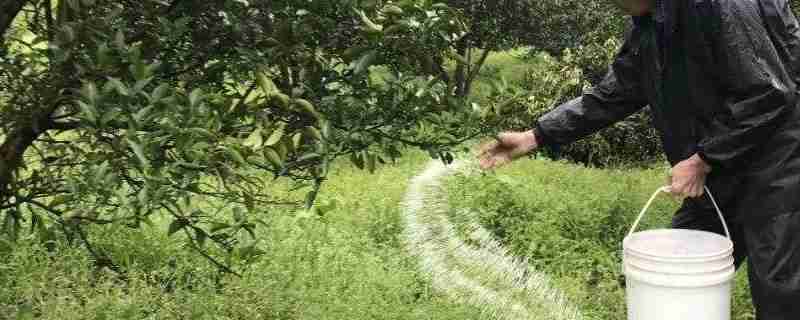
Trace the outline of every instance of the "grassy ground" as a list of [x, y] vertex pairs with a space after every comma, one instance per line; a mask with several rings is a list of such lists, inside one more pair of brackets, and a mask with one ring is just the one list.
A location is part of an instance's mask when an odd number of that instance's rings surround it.
[[218, 278], [208, 263], [182, 247], [181, 241], [166, 237], [166, 226], [148, 227], [139, 232], [122, 227], [111, 227], [93, 230], [90, 238], [128, 272], [129, 281], [125, 282], [116, 279], [113, 274], [92, 272], [90, 258], [83, 249], [60, 243], [52, 253], [32, 240], [24, 240], [13, 249], [0, 250], [0, 319], [131, 319], [478, 319], [475, 307], [456, 304], [433, 291], [416, 270], [415, 261], [406, 255], [398, 238], [401, 228], [398, 204], [405, 190], [408, 178], [419, 171], [427, 159], [415, 155], [404, 164], [385, 168], [373, 176], [345, 165], [337, 167], [331, 183], [326, 186], [323, 201], [335, 199], [339, 206], [324, 217], [299, 218], [292, 212], [265, 212], [270, 218], [270, 227], [259, 230], [266, 253], [240, 279], [229, 277]]
[[[83, 249], [59, 243], [53, 252], [29, 238], [10, 250], [0, 250], [0, 319], [155, 319], [480, 319], [479, 306], [459, 305], [435, 292], [416, 269], [416, 263], [402, 248], [399, 203], [409, 178], [420, 171], [427, 158], [416, 154], [400, 165], [386, 167], [374, 176], [346, 165], [338, 165], [321, 201], [335, 201], [339, 207], [323, 217], [301, 218], [291, 212], [267, 212], [271, 225], [260, 232], [266, 253], [241, 278], [217, 277], [209, 264], [184, 248], [179, 240], [166, 237], [166, 225], [138, 232], [122, 227], [95, 228], [90, 237], [129, 273], [127, 283], [119, 280], [109, 273], [92, 272], [90, 258]], [[455, 223], [464, 208], [476, 213], [481, 223], [494, 233], [513, 254], [528, 258], [536, 269], [546, 272], [588, 319], [624, 319], [624, 290], [620, 271], [619, 243], [645, 198], [663, 181], [662, 170], [597, 170], [541, 160], [523, 161], [494, 174], [452, 177], [446, 184]], [[659, 200], [642, 228], [665, 226], [676, 204], [667, 198]], [[753, 319], [744, 276], [740, 275], [736, 287], [735, 320]]]
[[[464, 221], [464, 209], [474, 212], [481, 224], [493, 232], [514, 255], [527, 258], [535, 268], [551, 275], [556, 283], [589, 319], [608, 320], [625, 318], [624, 278], [621, 273], [621, 242], [639, 211], [647, 199], [664, 181], [664, 169], [638, 170], [598, 170], [541, 160], [519, 162], [492, 175], [455, 176], [447, 182], [453, 221]], [[656, 202], [640, 228], [662, 228], [668, 226], [671, 215], [677, 207], [677, 202], [667, 197]], [[741, 271], [736, 281], [734, 316], [736, 320], [753, 319], [745, 273]]]

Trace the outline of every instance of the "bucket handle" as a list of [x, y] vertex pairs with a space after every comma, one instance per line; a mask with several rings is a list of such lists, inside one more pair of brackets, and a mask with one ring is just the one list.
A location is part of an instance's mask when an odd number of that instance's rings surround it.
[[[671, 193], [671, 186], [666, 186], [660, 188], [653, 194], [640, 213], [638, 217], [634, 223], [627, 237], [629, 237], [635, 232], [639, 225], [643, 217], [650, 207], [657, 196], [662, 192], [667, 193]], [[704, 188], [709, 198], [713, 204], [720, 219], [726, 235], [728, 239], [732, 239], [725, 219], [716, 201], [708, 187], [704, 187]]]

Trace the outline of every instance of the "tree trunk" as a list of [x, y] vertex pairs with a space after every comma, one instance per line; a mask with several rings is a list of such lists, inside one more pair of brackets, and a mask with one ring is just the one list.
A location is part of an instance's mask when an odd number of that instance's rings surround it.
[[0, 3], [0, 38], [4, 38], [6, 32], [9, 28], [15, 18], [22, 9], [25, 4], [26, 4], [27, 0], [2, 0]]
[[471, 92], [473, 82], [475, 81], [486, 61], [491, 51], [490, 49], [484, 49], [479, 58], [473, 64], [473, 57], [472, 52], [477, 49], [469, 46], [465, 41], [461, 41], [457, 47], [457, 53], [466, 58], [469, 64], [458, 63], [456, 68], [454, 77], [455, 79], [456, 96], [463, 98], [468, 96]]
[[15, 171], [17, 171], [22, 164], [23, 156], [26, 151], [34, 142], [42, 132], [37, 125], [30, 124], [22, 126], [8, 134], [2, 145], [0, 145], [0, 204], [5, 203], [14, 194], [11, 191], [10, 186], [14, 178]]
[[[0, 204], [4, 203], [11, 194], [8, 189], [14, 172], [19, 165], [21, 160], [21, 154], [17, 151], [27, 149], [35, 139], [35, 134], [29, 131], [14, 130], [8, 134], [0, 147]], [[0, 41], [4, 42], [6, 32], [27, 1], [23, 0], [5, 0], [0, 2]]]
[[[21, 118], [13, 124], [7, 133], [4, 141], [0, 141], [0, 205], [5, 204], [14, 193], [12, 186], [15, 174], [24, 163], [24, 154], [45, 131], [53, 129], [54, 123], [51, 116], [59, 106], [58, 102], [62, 95], [58, 90], [49, 95], [48, 102], [35, 110], [31, 110], [32, 115]], [[65, 91], [79, 87], [79, 80], [75, 77], [74, 66], [70, 60], [60, 65], [50, 67], [63, 78], [59, 79], [53, 79], [54, 87]], [[0, 32], [5, 32], [26, 1], [14, 0], [0, 0], [4, 2], [0, 6], [0, 28]], [[58, 24], [64, 23], [70, 19], [70, 10], [63, 0], [59, 5]], [[48, 28], [55, 28], [50, 22], [52, 18], [48, 9]], [[55, 30], [48, 30], [48, 34], [53, 34]]]
[[467, 95], [471, 93], [472, 85], [476, 79], [485, 63], [488, 57], [491, 52], [492, 51], [488, 49], [484, 49], [481, 56], [478, 60], [474, 65], [467, 78], [465, 85], [465, 91]]
[[[456, 92], [455, 93], [457, 97], [464, 97], [469, 93], [466, 90], [466, 85], [468, 78], [468, 66], [458, 61], [454, 76]], [[466, 42], [462, 40], [458, 44], [456, 49], [457, 53], [463, 57], [467, 55], [468, 50], [468, 46]]]

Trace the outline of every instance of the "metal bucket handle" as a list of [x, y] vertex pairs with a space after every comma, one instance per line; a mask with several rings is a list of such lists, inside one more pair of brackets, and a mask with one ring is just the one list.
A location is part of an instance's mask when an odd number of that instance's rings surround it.
[[[639, 225], [643, 217], [650, 207], [657, 196], [662, 192], [667, 193], [671, 193], [671, 186], [666, 186], [661, 188], [660, 188], [653, 194], [640, 213], [638, 217], [634, 223], [628, 235], [629, 238], [635, 232]], [[713, 204], [720, 219], [726, 235], [728, 239], [732, 240], [726, 221], [716, 201], [708, 187], [704, 187], [707, 194]]]

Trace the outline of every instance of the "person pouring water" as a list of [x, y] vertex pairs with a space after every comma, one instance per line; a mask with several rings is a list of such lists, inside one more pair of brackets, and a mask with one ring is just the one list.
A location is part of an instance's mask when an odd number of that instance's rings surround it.
[[800, 81], [800, 26], [787, 0], [613, 0], [632, 16], [633, 26], [603, 80], [581, 96], [558, 107], [543, 116], [527, 132], [505, 132], [480, 148], [479, 161], [484, 170], [499, 167], [542, 147], [569, 144], [611, 125], [650, 105], [654, 125], [661, 135], [664, 151], [671, 165], [671, 192], [685, 198], [672, 223], [674, 228], [703, 230], [723, 234], [713, 206], [704, 194], [705, 185], [713, 192], [726, 214], [733, 240], [736, 267], [747, 261], [752, 294], [758, 320], [800, 320], [800, 120], [798, 88]]

